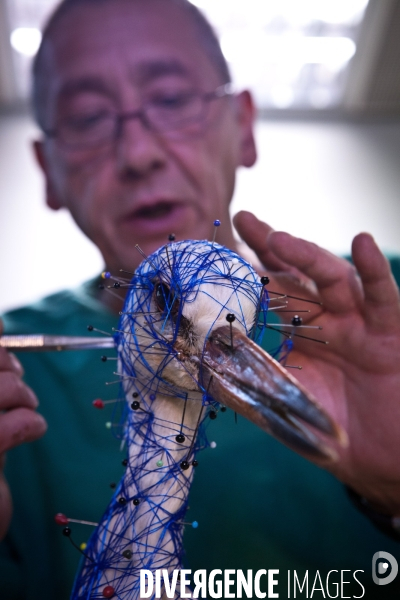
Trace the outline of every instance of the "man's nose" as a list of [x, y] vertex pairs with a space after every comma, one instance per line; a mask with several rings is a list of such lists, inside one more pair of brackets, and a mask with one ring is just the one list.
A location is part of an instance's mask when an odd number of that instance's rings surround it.
[[140, 179], [163, 167], [167, 159], [167, 155], [164, 146], [163, 141], [157, 133], [150, 128], [141, 112], [137, 111], [123, 116], [120, 121], [117, 133], [116, 146], [118, 171], [123, 178], [132, 179]]

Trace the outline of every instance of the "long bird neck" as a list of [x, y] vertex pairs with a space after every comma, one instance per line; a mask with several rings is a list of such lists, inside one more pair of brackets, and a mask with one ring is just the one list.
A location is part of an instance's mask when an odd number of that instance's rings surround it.
[[134, 435], [130, 437], [128, 470], [124, 479], [127, 496], [140, 502], [134, 508], [136, 512], [134, 523], [132, 551], [134, 561], [139, 568], [155, 569], [166, 568], [170, 570], [180, 567], [183, 530], [183, 520], [186, 512], [188, 495], [193, 476], [193, 468], [191, 464], [193, 460], [195, 439], [202, 409], [201, 396], [196, 394], [197, 398], [189, 397], [185, 399], [158, 395], [152, 403], [150, 411], [132, 415]]
[[188, 397], [182, 398], [157, 394], [155, 398], [140, 403], [140, 409], [130, 410], [127, 427], [128, 447], [128, 462], [125, 473], [108, 508], [88, 545], [80, 576], [76, 580], [73, 598], [77, 599], [97, 597], [108, 584], [114, 587], [117, 598], [129, 600], [140, 598], [139, 581], [140, 569], [166, 569], [169, 573], [180, 568], [183, 550], [183, 534], [188, 495], [193, 476], [193, 463], [197, 430], [203, 413], [201, 394], [192, 392]]

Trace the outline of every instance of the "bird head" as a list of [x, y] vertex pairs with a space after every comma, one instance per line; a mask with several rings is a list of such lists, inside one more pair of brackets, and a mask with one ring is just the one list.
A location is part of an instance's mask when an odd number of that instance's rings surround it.
[[178, 396], [193, 391], [222, 403], [248, 418], [298, 452], [314, 459], [332, 459], [336, 456], [331, 444], [321, 439], [316, 433], [340, 442], [345, 437], [342, 431], [302, 386], [275, 360], [256, 344], [264, 335], [269, 298], [260, 279], [250, 264], [234, 252], [215, 243], [189, 240], [166, 245], [144, 260], [134, 275], [121, 317], [118, 340], [119, 373], [139, 390], [141, 395], [162, 394], [168, 396]]

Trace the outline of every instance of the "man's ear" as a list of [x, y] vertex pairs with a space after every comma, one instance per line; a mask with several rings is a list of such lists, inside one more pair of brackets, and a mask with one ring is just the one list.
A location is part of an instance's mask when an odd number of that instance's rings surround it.
[[253, 130], [256, 111], [252, 96], [249, 91], [244, 91], [236, 96], [238, 121], [241, 134], [240, 155], [240, 165], [247, 167], [253, 166], [257, 158], [257, 154]]
[[52, 184], [49, 172], [49, 168], [47, 163], [47, 159], [44, 147], [44, 142], [41, 140], [35, 140], [33, 143], [33, 149], [36, 160], [45, 178], [45, 184], [46, 202], [47, 206], [53, 210], [58, 210], [63, 207], [56, 195], [53, 184]]

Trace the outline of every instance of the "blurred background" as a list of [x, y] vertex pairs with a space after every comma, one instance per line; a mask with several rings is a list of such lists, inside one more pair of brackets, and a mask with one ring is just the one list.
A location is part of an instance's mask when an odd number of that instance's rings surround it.
[[[253, 91], [259, 111], [256, 133], [260, 157], [254, 169], [240, 171], [232, 211], [251, 210], [275, 227], [311, 240], [337, 253], [349, 254], [352, 237], [360, 231], [370, 231], [387, 253], [400, 253], [400, 0], [218, 0], [192, 0], [215, 25], [226, 58], [229, 62], [237, 90], [246, 87]], [[57, 2], [53, 0], [0, 0], [0, 266], [1, 272], [0, 311], [28, 302], [55, 290], [75, 285], [101, 271], [102, 261], [97, 251], [64, 212], [53, 213], [44, 207], [43, 183], [34, 163], [30, 145], [37, 133], [29, 114], [30, 64], [40, 42], [40, 29]]]

